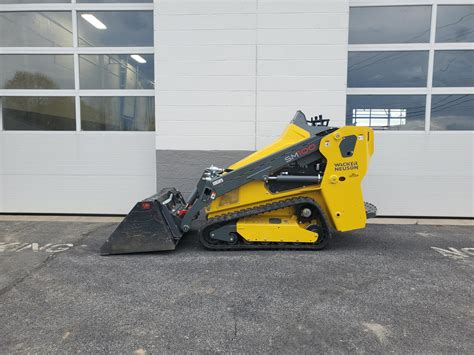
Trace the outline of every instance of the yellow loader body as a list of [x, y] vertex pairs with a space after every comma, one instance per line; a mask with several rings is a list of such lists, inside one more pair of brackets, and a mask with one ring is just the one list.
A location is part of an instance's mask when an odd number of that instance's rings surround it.
[[[334, 229], [341, 232], [364, 228], [366, 221], [366, 211], [362, 193], [361, 182], [367, 171], [369, 162], [374, 150], [372, 129], [366, 127], [346, 126], [339, 129], [324, 137], [319, 149], [328, 162], [323, 179], [320, 184], [307, 186], [283, 192], [273, 193], [268, 190], [264, 181], [254, 181], [244, 185], [214, 200], [206, 211], [209, 218], [264, 204], [297, 196], [308, 197], [316, 201], [321, 207]], [[314, 242], [315, 238], [306, 237], [308, 223], [295, 224], [292, 211], [284, 211], [278, 210], [258, 216], [249, 217], [237, 222], [237, 231], [253, 241], [270, 242], [286, 241], [305, 242]], [[295, 124], [290, 124], [278, 140], [266, 147], [231, 165], [229, 169], [236, 169], [309, 138], [309, 133]], [[357, 141], [352, 155], [344, 158], [341, 153], [339, 143], [348, 136], [356, 136]], [[284, 217], [282, 225], [269, 224], [268, 220], [274, 217]], [[286, 227], [288, 231], [286, 236], [282, 238], [282, 231]]]

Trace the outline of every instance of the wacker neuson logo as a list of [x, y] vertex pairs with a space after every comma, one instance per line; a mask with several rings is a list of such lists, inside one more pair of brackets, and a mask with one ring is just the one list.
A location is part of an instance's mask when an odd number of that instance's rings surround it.
[[335, 169], [335, 171], [341, 171], [352, 170], [356, 170], [358, 169], [358, 165], [357, 161], [353, 161], [353, 162], [334, 163]]

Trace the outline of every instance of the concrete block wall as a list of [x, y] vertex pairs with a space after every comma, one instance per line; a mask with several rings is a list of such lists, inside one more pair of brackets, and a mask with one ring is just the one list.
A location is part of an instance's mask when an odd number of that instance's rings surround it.
[[196, 186], [201, 175], [204, 169], [208, 167], [212, 164], [221, 167], [226, 167], [250, 154], [252, 151], [224, 150], [205, 151], [201, 150], [157, 150], [157, 180], [158, 184], [157, 192], [164, 188], [174, 187], [183, 193], [183, 197], [187, 198], [192, 191]]
[[211, 164], [225, 167], [257, 149], [272, 142], [282, 131], [299, 108], [309, 115], [322, 114], [337, 124], [344, 123], [348, 13], [348, 0], [162, 0], [156, 3], [155, 24], [157, 83], [157, 129], [156, 136], [158, 189], [168, 186], [176, 186], [187, 193], [193, 188], [203, 169]]
[[157, 150], [255, 150], [271, 142], [281, 132], [297, 110], [301, 109], [309, 115], [322, 114], [333, 119], [336, 125], [344, 122], [348, 13], [348, 0], [163, 0], [156, 3], [156, 16], [157, 112]]
[[199, 1], [165, 0], [156, 3], [155, 39], [156, 43], [157, 93], [157, 150], [253, 150], [255, 146], [255, 107], [256, 95], [255, 91], [256, 55], [256, 1], [237, 0], [209, 1]]

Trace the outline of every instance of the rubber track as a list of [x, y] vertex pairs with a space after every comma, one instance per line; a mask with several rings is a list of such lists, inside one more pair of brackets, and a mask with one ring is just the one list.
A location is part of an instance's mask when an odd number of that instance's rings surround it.
[[368, 202], [367, 202], [364, 203], [366, 212], [366, 218], [375, 218], [377, 213], [377, 209], [376, 206]]
[[327, 239], [330, 239], [330, 231], [328, 227], [327, 221], [322, 210], [312, 199], [304, 197], [292, 198], [251, 208], [209, 219], [200, 231], [200, 242], [207, 248], [215, 250], [246, 250], [250, 249], [255, 250], [269, 249], [271, 250], [288, 249], [311, 250], [321, 250], [327, 243], [326, 241], [321, 244], [302, 243], [256, 242], [242, 242], [243, 238], [239, 238], [239, 243], [235, 244], [215, 244], [209, 243], [204, 236], [210, 232], [211, 227], [217, 224], [226, 224], [239, 219], [272, 211], [302, 204], [311, 204], [318, 210], [322, 218], [323, 226], [325, 230]]

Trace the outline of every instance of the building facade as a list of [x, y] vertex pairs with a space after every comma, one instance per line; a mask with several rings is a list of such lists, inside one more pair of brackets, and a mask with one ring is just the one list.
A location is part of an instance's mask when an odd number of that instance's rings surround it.
[[153, 2], [144, 0], [0, 0], [0, 213], [126, 213], [135, 202], [164, 187], [173, 186], [188, 194], [204, 168], [211, 164], [225, 166], [276, 139], [298, 108], [310, 116], [321, 114], [337, 127], [346, 124], [367, 125], [376, 129], [376, 151], [363, 187], [366, 199], [378, 205], [380, 215], [474, 217], [474, 4], [466, 0], [397, 1], [325, 0], [161, 0]]

